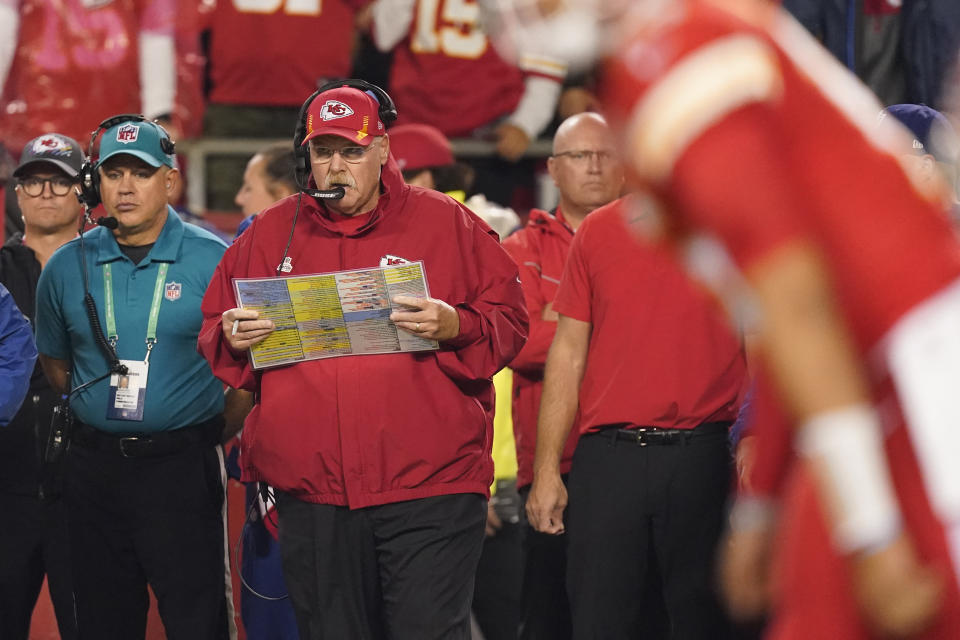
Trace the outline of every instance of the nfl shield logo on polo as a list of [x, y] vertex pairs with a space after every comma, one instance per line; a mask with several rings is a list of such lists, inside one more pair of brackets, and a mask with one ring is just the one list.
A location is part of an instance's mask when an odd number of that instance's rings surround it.
[[178, 300], [181, 297], [182, 287], [181, 283], [171, 282], [169, 283], [165, 283], [165, 297], [167, 300], [174, 301]]
[[117, 129], [116, 141], [126, 144], [134, 142], [137, 140], [139, 131], [139, 126], [135, 124], [127, 124]]
[[346, 117], [351, 115], [354, 113], [353, 109], [344, 103], [337, 100], [328, 99], [321, 108], [320, 113], [321, 118], [325, 121]]

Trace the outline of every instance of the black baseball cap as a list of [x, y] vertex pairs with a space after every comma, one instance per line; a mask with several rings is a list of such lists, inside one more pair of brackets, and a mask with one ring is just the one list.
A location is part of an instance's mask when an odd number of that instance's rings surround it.
[[13, 177], [20, 177], [27, 167], [41, 163], [47, 163], [52, 164], [66, 173], [70, 178], [77, 178], [85, 157], [78, 142], [71, 138], [57, 133], [50, 133], [35, 138], [27, 143], [23, 150], [19, 164], [13, 173]]

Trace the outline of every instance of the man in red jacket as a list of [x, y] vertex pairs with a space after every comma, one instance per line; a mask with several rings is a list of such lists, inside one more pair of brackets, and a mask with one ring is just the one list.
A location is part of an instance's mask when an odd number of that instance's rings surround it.
[[[581, 113], [568, 118], [558, 128], [553, 141], [553, 154], [548, 160], [548, 169], [559, 192], [559, 203], [553, 213], [534, 209], [526, 226], [504, 240], [503, 245], [518, 265], [530, 320], [530, 337], [510, 366], [514, 371], [514, 393], [513, 414], [518, 463], [518, 488], [525, 497], [533, 478], [533, 461], [545, 361], [557, 324], [557, 315], [552, 306], [574, 233], [591, 211], [618, 198], [624, 182], [622, 166], [615, 156], [616, 143], [604, 118], [596, 113]], [[561, 640], [570, 636], [569, 608], [565, 586], [566, 537], [547, 535], [526, 527], [522, 638]], [[578, 435], [574, 431], [567, 440], [561, 469], [567, 475]]]
[[[231, 247], [215, 273], [203, 304], [204, 324], [198, 347], [221, 379], [256, 393], [257, 401], [246, 422], [241, 443], [243, 480], [268, 482], [279, 492], [280, 539], [286, 580], [303, 638], [354, 638], [467, 639], [474, 572], [481, 549], [489, 484], [493, 478], [491, 456], [493, 393], [490, 377], [516, 355], [526, 339], [527, 320], [516, 268], [488, 226], [446, 195], [405, 184], [391, 155], [377, 101], [369, 93], [342, 86], [317, 95], [306, 113], [306, 136], [312, 180], [320, 189], [344, 188], [343, 199], [322, 202], [306, 194], [287, 197], [264, 211]], [[298, 276], [422, 260], [431, 298], [395, 297], [391, 319], [402, 330], [439, 343], [437, 351], [325, 358], [254, 372], [244, 351], [270, 334], [274, 324], [238, 307], [233, 294], [233, 277], [272, 277], [281, 271]]]

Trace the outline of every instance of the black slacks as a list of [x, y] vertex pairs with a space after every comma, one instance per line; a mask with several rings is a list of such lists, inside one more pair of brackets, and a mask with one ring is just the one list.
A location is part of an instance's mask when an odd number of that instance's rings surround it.
[[520, 611], [523, 556], [522, 546], [523, 524], [505, 522], [493, 537], [485, 537], [476, 576], [472, 610], [485, 640], [516, 640], [520, 621]]
[[615, 440], [607, 433], [583, 436], [576, 449], [569, 481], [567, 588], [570, 596], [574, 640], [635, 640], [650, 638], [643, 594], [649, 575], [648, 559], [655, 558], [662, 583], [663, 597], [669, 619], [669, 637], [678, 640], [720, 640], [729, 636], [729, 625], [720, 606], [714, 584], [716, 549], [723, 525], [726, 499], [731, 483], [732, 462], [724, 432], [690, 438], [686, 444], [640, 446], [636, 443]]
[[475, 575], [483, 541], [487, 502], [480, 494], [458, 494], [432, 497], [352, 510], [346, 507], [307, 503], [280, 492], [278, 501], [280, 543], [285, 578], [302, 640], [470, 640], [470, 611]]
[[[565, 580], [567, 568], [567, 535], [549, 535], [537, 531], [526, 521], [525, 508], [531, 486], [526, 486], [520, 490], [522, 506], [524, 533], [524, 558], [522, 591], [521, 620], [519, 640], [569, 640], [571, 636], [571, 624], [570, 609]], [[565, 485], [568, 478], [564, 474], [563, 478]], [[564, 520], [568, 517], [565, 511]]]
[[60, 635], [63, 640], [75, 640], [77, 636], [75, 623], [69, 561], [69, 541], [66, 533], [63, 501], [59, 499], [42, 500], [35, 496], [2, 494], [4, 522], [0, 527], [0, 638], [8, 640], [27, 640], [33, 611], [46, 575]]
[[89, 449], [74, 441], [65, 460], [64, 489], [79, 634], [81, 640], [144, 639], [149, 602], [147, 584], [153, 589], [168, 640], [224, 640], [230, 635], [225, 583], [224, 524], [221, 509], [225, 497], [222, 476], [222, 459], [217, 447], [197, 445], [176, 453], [154, 457], [125, 458], [118, 453]]

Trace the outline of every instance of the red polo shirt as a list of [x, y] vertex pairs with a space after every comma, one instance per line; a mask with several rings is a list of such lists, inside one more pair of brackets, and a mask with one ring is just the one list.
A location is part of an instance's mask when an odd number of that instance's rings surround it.
[[704, 422], [735, 420], [747, 372], [742, 347], [719, 308], [706, 292], [690, 281], [667, 246], [640, 243], [629, 230], [624, 216], [643, 215], [643, 200], [622, 199], [594, 211], [580, 226], [573, 242], [554, 306], [557, 313], [592, 324], [588, 360], [580, 389], [578, 426], [580, 434], [598, 430], [600, 426], [621, 423], [668, 428], [692, 428]]

